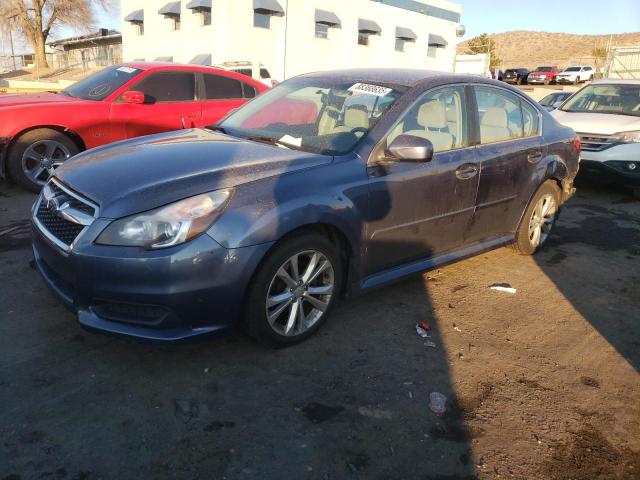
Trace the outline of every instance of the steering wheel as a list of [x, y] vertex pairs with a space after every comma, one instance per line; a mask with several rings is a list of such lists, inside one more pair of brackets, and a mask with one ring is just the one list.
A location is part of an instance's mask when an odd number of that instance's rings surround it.
[[358, 133], [360, 133], [364, 134], [368, 133], [369, 129], [365, 127], [357, 127], [352, 129], [351, 129], [350, 133], [351, 133], [355, 135]]

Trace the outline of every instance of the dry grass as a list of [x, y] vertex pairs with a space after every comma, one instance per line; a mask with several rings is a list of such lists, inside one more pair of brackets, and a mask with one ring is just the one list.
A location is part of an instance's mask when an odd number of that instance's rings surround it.
[[[541, 65], [549, 65], [554, 64], [563, 67], [569, 64], [594, 64], [594, 59], [591, 54], [592, 50], [598, 46], [606, 47], [609, 43], [610, 35], [579, 35], [531, 31], [514, 31], [489, 35], [496, 43], [497, 55], [502, 59], [504, 68], [517, 67], [534, 68]], [[640, 45], [640, 32], [617, 34], [611, 36], [611, 46]], [[466, 41], [458, 44], [458, 53], [466, 53]]]

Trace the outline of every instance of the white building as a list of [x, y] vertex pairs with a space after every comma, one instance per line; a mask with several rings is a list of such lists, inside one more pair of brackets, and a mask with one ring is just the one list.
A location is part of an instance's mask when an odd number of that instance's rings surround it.
[[184, 0], [180, 1], [154, 0], [121, 0], [124, 60], [166, 60], [183, 63], [219, 64], [230, 61], [246, 61], [263, 64], [270, 70], [273, 77], [280, 80], [311, 71], [359, 67], [405, 67], [452, 71], [455, 59], [456, 33], [460, 23], [461, 6], [446, 0], [415, 1], [411, 0]]

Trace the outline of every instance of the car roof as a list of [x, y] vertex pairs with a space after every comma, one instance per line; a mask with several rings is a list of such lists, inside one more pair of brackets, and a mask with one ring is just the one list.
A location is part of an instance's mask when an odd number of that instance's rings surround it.
[[503, 82], [499, 82], [479, 76], [459, 74], [426, 70], [393, 68], [384, 68], [380, 69], [372, 68], [364, 68], [362, 69], [351, 69], [313, 72], [300, 75], [295, 78], [334, 78], [338, 80], [387, 84], [408, 87], [415, 87], [422, 84], [435, 83], [439, 81], [443, 83], [467, 82], [472, 83], [484, 83], [504, 86]]
[[590, 83], [593, 84], [611, 84], [632, 85], [639, 85], [640, 87], [640, 80], [628, 79], [600, 79], [592, 82]]
[[149, 61], [135, 61], [131, 62], [125, 62], [118, 65], [135, 68], [143, 70], [160, 69], [168, 68], [169, 69], [189, 69], [201, 71], [206, 71], [214, 73], [217, 72], [229, 72], [227, 70], [204, 65], [175, 63], [173, 62]]

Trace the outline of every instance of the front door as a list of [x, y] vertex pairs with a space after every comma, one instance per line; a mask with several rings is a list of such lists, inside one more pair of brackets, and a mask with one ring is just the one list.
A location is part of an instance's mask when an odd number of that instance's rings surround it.
[[531, 194], [530, 186], [535, 184], [534, 180], [538, 163], [542, 159], [541, 138], [538, 134], [539, 126], [539, 114], [534, 108], [516, 95], [504, 89], [491, 87], [474, 86], [478, 118], [480, 144], [476, 148], [477, 158], [481, 169], [476, 211], [469, 234], [472, 241], [481, 240], [514, 232]]
[[[464, 87], [443, 87], [426, 93], [404, 114], [388, 136], [374, 150], [368, 166], [370, 181], [370, 215], [365, 227], [366, 251], [363, 266], [365, 275], [370, 275], [400, 264], [430, 257], [455, 249], [465, 243], [467, 230], [473, 215], [479, 176], [474, 149], [468, 146], [468, 127]], [[388, 145], [400, 134], [418, 136], [430, 140], [434, 147], [434, 156], [430, 162], [407, 162], [390, 158], [386, 152]]]
[[114, 132], [118, 133], [120, 138], [130, 138], [157, 133], [194, 127], [201, 125], [202, 109], [202, 103], [196, 99], [196, 77], [194, 72], [183, 70], [175, 70], [160, 72], [152, 72], [140, 80], [129, 89], [142, 92], [145, 96], [145, 104], [129, 104], [117, 99], [111, 106], [110, 121]]

